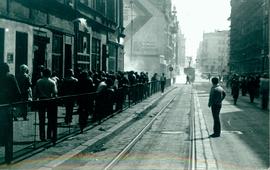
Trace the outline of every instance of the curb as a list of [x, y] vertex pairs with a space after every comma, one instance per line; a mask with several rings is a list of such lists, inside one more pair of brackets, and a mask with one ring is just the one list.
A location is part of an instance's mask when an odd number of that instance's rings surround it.
[[218, 169], [218, 165], [214, 154], [213, 152], [212, 145], [210, 138], [208, 137], [209, 135], [209, 131], [206, 125], [206, 124], [201, 108], [198, 96], [196, 90], [194, 90], [194, 94], [195, 114], [195, 124], [199, 125], [194, 127], [196, 128], [195, 133], [196, 131], [195, 138], [198, 139], [202, 139], [200, 140], [196, 140], [195, 145], [196, 151], [196, 169]]

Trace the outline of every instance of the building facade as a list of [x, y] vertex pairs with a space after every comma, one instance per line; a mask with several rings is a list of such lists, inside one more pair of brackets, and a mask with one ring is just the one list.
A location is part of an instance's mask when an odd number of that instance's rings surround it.
[[123, 4], [122, 0], [26, 0], [0, 0], [0, 60], [8, 63], [11, 69], [11, 73], [18, 74], [20, 64], [25, 64], [29, 66], [33, 81], [35, 81], [39, 73], [39, 67], [42, 65], [51, 69], [56, 72], [61, 79], [65, 75], [65, 70], [71, 68], [77, 70], [77, 68], [100, 71], [98, 70], [111, 71], [123, 70], [123, 47], [119, 40], [124, 37], [123, 32]]
[[228, 70], [227, 64], [228, 66], [229, 52], [229, 31], [216, 31], [214, 32], [208, 33], [204, 33], [202, 42], [200, 44], [198, 52], [197, 61], [199, 65], [200, 71], [203, 73], [207, 73], [218, 75], [222, 75], [227, 74]]
[[257, 73], [255, 74], [268, 73], [269, 71], [269, 0], [231, 0], [231, 14], [230, 21], [231, 19], [230, 48], [230, 59], [229, 66], [232, 73], [244, 74]]
[[170, 0], [124, 0], [124, 19], [125, 33], [126, 37], [124, 42], [125, 50], [125, 70], [146, 71], [151, 74], [156, 73], [163, 73], [169, 74], [169, 69], [170, 67], [174, 68], [176, 58], [177, 48], [177, 38], [178, 24], [175, 11], [172, 10]]

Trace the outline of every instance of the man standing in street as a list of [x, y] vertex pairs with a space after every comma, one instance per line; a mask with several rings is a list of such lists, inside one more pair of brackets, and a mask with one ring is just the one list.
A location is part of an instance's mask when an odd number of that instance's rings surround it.
[[211, 107], [212, 114], [214, 122], [214, 128], [213, 126], [214, 133], [208, 137], [219, 137], [221, 132], [220, 118], [219, 117], [220, 111], [222, 106], [222, 102], [226, 95], [225, 91], [224, 90], [218, 83], [219, 79], [215, 77], [213, 78], [212, 79], [212, 83], [213, 85], [211, 89], [209, 99], [208, 106]]
[[57, 96], [57, 87], [54, 81], [50, 79], [51, 73], [50, 69], [45, 68], [42, 73], [43, 77], [38, 80], [36, 84], [36, 98], [42, 100], [39, 104], [39, 112], [38, 110], [39, 118], [39, 125], [40, 137], [41, 141], [45, 141], [45, 117], [46, 119], [45, 113], [47, 112], [48, 121], [47, 134], [47, 139], [51, 139], [54, 144], [55, 144], [57, 137], [57, 106], [55, 102], [54, 101], [44, 100], [41, 99], [49, 99]]
[[166, 82], [166, 78], [164, 73], [162, 73], [162, 76], [160, 78], [161, 89], [162, 95], [164, 92], [164, 90]]

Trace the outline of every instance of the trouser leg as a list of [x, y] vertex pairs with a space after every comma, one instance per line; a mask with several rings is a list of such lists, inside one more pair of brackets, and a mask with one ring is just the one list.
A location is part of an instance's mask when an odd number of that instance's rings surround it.
[[41, 140], [45, 140], [45, 108], [43, 107], [44, 108], [39, 108], [38, 114], [39, 116], [39, 130], [40, 138]]
[[57, 137], [57, 105], [53, 104], [50, 104], [48, 110], [48, 127], [47, 134], [48, 138], [52, 139], [54, 143], [56, 141]]
[[221, 127], [219, 115], [220, 113], [221, 106], [214, 106], [216, 105], [212, 106], [212, 113], [214, 122], [214, 126], [213, 128], [214, 134], [219, 135], [220, 135], [221, 131]]

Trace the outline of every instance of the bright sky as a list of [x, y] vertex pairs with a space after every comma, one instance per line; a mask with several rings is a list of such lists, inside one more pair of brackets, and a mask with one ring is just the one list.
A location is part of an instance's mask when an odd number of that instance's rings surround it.
[[230, 17], [230, 11], [231, 9], [230, 4], [230, 0], [172, 0], [172, 5], [176, 5], [178, 19], [180, 27], [186, 39], [186, 56], [191, 56], [196, 59], [197, 50], [199, 46], [199, 42], [202, 40], [203, 32], [213, 32], [216, 30], [229, 30], [230, 21], [226, 20]]

